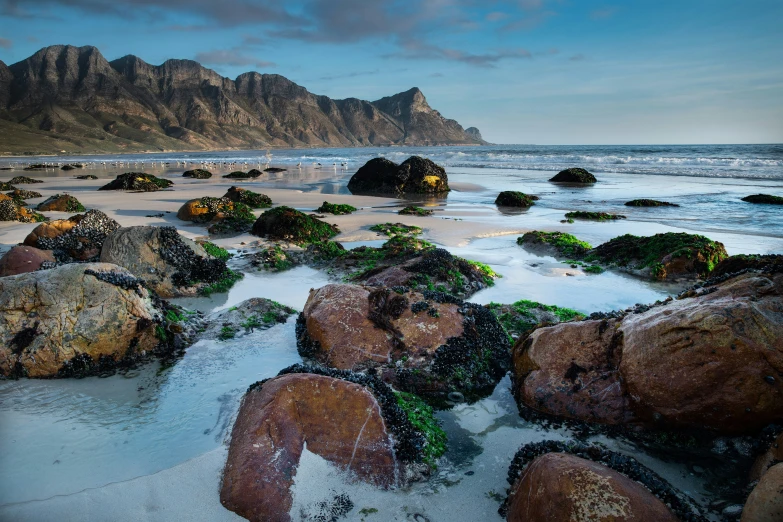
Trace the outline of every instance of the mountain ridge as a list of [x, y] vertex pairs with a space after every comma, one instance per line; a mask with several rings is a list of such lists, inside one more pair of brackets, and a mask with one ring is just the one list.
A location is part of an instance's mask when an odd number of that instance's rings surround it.
[[338, 100], [315, 94], [281, 75], [246, 72], [232, 80], [192, 60], [170, 59], [154, 66], [131, 54], [109, 62], [95, 46], [56, 45], [43, 48], [29, 57], [11, 65], [0, 62], [0, 154], [125, 152], [195, 150], [414, 145], [479, 145], [485, 143], [478, 132], [468, 132], [455, 120], [448, 119], [430, 107], [421, 91], [416, 87], [372, 102], [355, 98]]

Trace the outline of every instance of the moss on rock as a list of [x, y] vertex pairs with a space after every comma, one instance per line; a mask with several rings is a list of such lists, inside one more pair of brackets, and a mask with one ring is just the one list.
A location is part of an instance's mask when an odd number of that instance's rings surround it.
[[567, 219], [593, 220], [594, 221], [607, 221], [625, 219], [626, 216], [617, 214], [613, 214], [602, 212], [575, 211], [564, 214]]
[[420, 207], [414, 206], [407, 206], [399, 211], [398, 214], [401, 215], [429, 216], [433, 214], [433, 210], [429, 209], [425, 209]]
[[582, 168], [570, 168], [560, 172], [549, 180], [551, 182], [576, 183], [596, 183], [597, 180], [593, 174]]
[[160, 178], [150, 174], [133, 172], [129, 172], [117, 176], [115, 180], [99, 188], [98, 190], [123, 190], [149, 192], [161, 190], [171, 187], [173, 183], [172, 181]]
[[285, 240], [300, 244], [305, 244], [327, 240], [338, 234], [339, 230], [336, 225], [332, 225], [287, 206], [280, 206], [265, 212], [257, 219], [252, 228], [252, 234], [272, 239]]
[[223, 197], [232, 201], [244, 204], [251, 208], [256, 209], [268, 208], [272, 206], [272, 200], [266, 195], [254, 192], [249, 190], [234, 186], [229, 189]]
[[495, 203], [497, 206], [520, 207], [529, 207], [534, 205], [534, 201], [541, 199], [538, 196], [525, 194], [525, 193], [517, 191], [503, 191], [496, 198]]
[[75, 197], [67, 194], [57, 194], [50, 197], [37, 206], [37, 210], [42, 211], [80, 212], [85, 212], [86, 208]]
[[319, 208], [315, 209], [316, 212], [333, 214], [334, 215], [341, 215], [350, 214], [356, 211], [358, 209], [348, 204], [334, 204], [324, 201], [322, 205]]
[[625, 206], [640, 207], [660, 207], [664, 206], [673, 207], [679, 207], [679, 205], [667, 202], [650, 199], [636, 199], [625, 203]]
[[578, 259], [584, 257], [592, 247], [589, 243], [579, 240], [573, 235], [561, 232], [553, 232], [533, 231], [525, 234], [517, 239], [517, 244], [534, 249], [538, 249], [542, 248], [552, 251], [558, 256]]

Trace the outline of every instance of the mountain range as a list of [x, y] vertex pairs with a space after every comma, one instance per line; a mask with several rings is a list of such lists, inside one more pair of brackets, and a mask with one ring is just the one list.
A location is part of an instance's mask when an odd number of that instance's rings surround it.
[[171, 59], [156, 67], [131, 54], [110, 62], [93, 46], [78, 47], [58, 45], [43, 48], [30, 57], [9, 66], [0, 61], [0, 154], [35, 154], [240, 149], [260, 149], [274, 147], [333, 147], [411, 145], [479, 145], [484, 143], [477, 128], [464, 129], [456, 120], [447, 119], [429, 106], [422, 92], [416, 88], [371, 102], [353, 98], [338, 100], [315, 94], [280, 75], [249, 72], [232, 79], [224, 77], [194, 61]]

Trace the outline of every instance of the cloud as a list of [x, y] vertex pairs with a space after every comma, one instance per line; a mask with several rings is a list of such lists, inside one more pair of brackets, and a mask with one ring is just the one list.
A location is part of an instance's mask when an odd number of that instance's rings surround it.
[[437, 78], [445, 76], [441, 73], [437, 72], [435, 73], [431, 73], [428, 77]]
[[368, 71], [357, 71], [344, 74], [340, 74], [321, 77], [318, 79], [323, 80], [331, 80], [348, 78], [352, 78], [362, 76], [374, 75], [379, 73], [381, 71], [378, 69]]
[[588, 58], [583, 54], [576, 54], [568, 58], [569, 61], [577, 62], [582, 61], [584, 61]]
[[557, 13], [553, 11], [542, 11], [536, 13], [527, 15], [522, 18], [507, 24], [501, 28], [502, 31], [507, 32], [511, 32], [529, 30], [533, 29], [543, 24], [548, 19], [557, 15]]
[[13, 42], [9, 39], [0, 37], [0, 48], [9, 49], [11, 49], [13, 45]]
[[420, 40], [412, 39], [403, 43], [403, 52], [385, 55], [386, 58], [393, 58], [455, 61], [478, 67], [493, 68], [499, 61], [509, 59], [527, 59], [532, 58], [532, 54], [526, 49], [520, 48], [499, 50], [494, 52], [475, 54], [455, 49], [445, 48], [426, 43]]
[[508, 13], [495, 11], [489, 13], [485, 16], [485, 20], [489, 21], [490, 22], [495, 22], [500, 21], [505, 19], [509, 17]]
[[607, 7], [601, 9], [595, 10], [590, 13], [590, 18], [594, 20], [608, 19], [614, 15], [617, 11], [617, 7]]
[[233, 66], [253, 66], [259, 68], [267, 68], [276, 66], [275, 62], [262, 61], [252, 57], [242, 54], [238, 49], [232, 49], [228, 50], [219, 50], [197, 53], [194, 59], [204, 65], [218, 66], [222, 65]]

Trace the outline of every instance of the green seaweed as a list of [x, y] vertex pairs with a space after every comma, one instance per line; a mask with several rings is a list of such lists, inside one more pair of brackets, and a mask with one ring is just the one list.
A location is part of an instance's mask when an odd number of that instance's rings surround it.
[[236, 271], [227, 268], [220, 280], [200, 288], [199, 293], [204, 296], [209, 296], [214, 293], [219, 293], [226, 292], [239, 280], [243, 278], [243, 274], [237, 271]]
[[423, 208], [415, 206], [407, 206], [398, 212], [399, 215], [408, 215], [425, 216], [429, 216], [433, 214], [433, 210]]
[[413, 427], [424, 436], [425, 444], [421, 450], [424, 462], [435, 470], [437, 459], [447, 451], [447, 436], [434, 414], [434, 410], [421, 399], [414, 394], [403, 392], [394, 392], [399, 406], [404, 411]]
[[592, 247], [589, 243], [579, 240], [573, 235], [561, 232], [553, 232], [533, 231], [525, 234], [517, 239], [517, 244], [521, 245], [532, 244], [544, 244], [549, 245], [555, 248], [560, 256], [575, 258], [582, 258]]
[[499, 303], [492, 302], [485, 306], [495, 314], [501, 324], [504, 328], [511, 339], [513, 334], [524, 336], [533, 330], [538, 324], [538, 319], [532, 310], [538, 310], [550, 312], [554, 314], [560, 322], [565, 322], [577, 319], [584, 319], [585, 315], [573, 309], [544, 304], [529, 300], [520, 300], [510, 305], [503, 305]]
[[209, 241], [205, 241], [201, 243], [202, 248], [211, 256], [218, 259], [225, 261], [234, 256], [225, 249], [220, 247]]
[[389, 237], [401, 235], [418, 235], [422, 233], [422, 229], [420, 227], [407, 225], [400, 223], [393, 223], [387, 222], [385, 223], [377, 224], [370, 227], [369, 230], [389, 236]]
[[328, 213], [336, 215], [343, 215], [350, 214], [358, 210], [356, 208], [347, 204], [334, 204], [324, 201], [321, 207], [317, 208], [316, 212], [324, 213]]
[[599, 221], [607, 221], [625, 219], [626, 216], [618, 214], [611, 214], [603, 212], [573, 211], [565, 214], [565, 217], [569, 220], [577, 219]]

